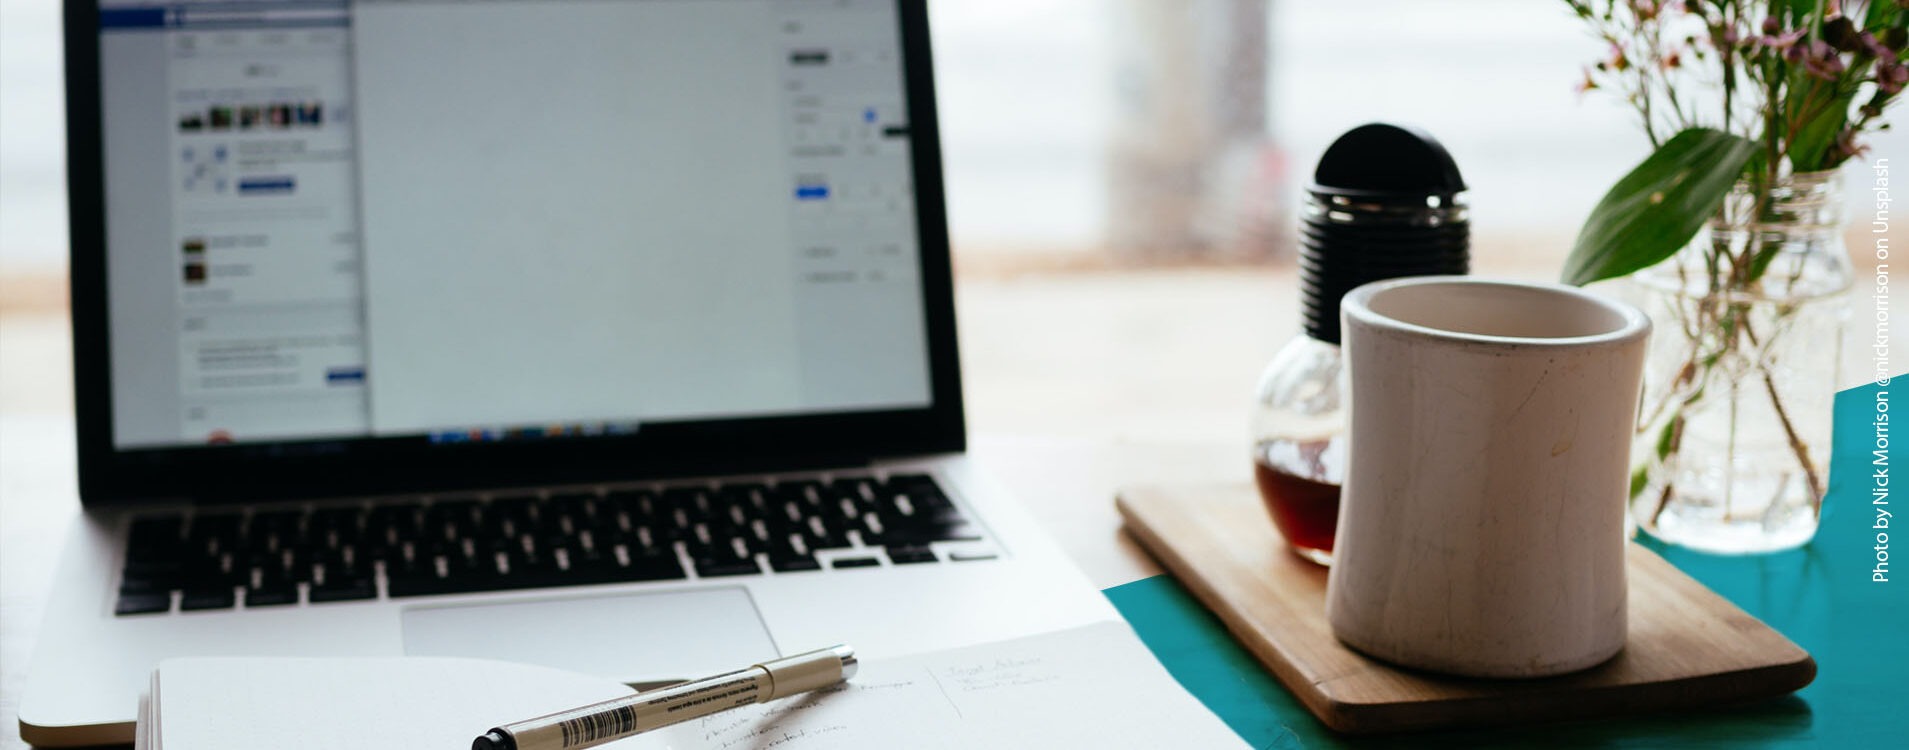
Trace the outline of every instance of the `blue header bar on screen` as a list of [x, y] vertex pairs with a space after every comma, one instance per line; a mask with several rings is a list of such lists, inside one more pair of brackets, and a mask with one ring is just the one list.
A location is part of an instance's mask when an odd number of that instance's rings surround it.
[[262, 2], [258, 3], [202, 3], [123, 7], [103, 7], [100, 11], [101, 30], [253, 28], [302, 27], [325, 26], [342, 27], [348, 25], [348, 6], [344, 3], [298, 4]]

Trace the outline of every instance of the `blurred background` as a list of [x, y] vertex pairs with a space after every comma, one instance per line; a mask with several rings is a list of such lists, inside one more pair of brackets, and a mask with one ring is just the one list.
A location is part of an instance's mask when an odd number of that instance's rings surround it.
[[[1609, 186], [1648, 152], [1629, 111], [1608, 97], [1577, 93], [1582, 68], [1604, 53], [1562, 3], [1525, 0], [1300, 2], [1267, 0], [935, 0], [931, 5], [971, 428], [978, 432], [1106, 438], [1244, 440], [1247, 398], [1259, 368], [1298, 327], [1293, 251], [1294, 212], [1318, 154], [1343, 130], [1373, 120], [1418, 124], [1440, 137], [1471, 185], [1475, 273], [1553, 279], [1585, 214]], [[59, 4], [54, 0], [0, 0], [0, 412], [57, 415], [71, 409], [65, 313], [66, 228]], [[1909, 155], [1909, 141], [1900, 133], [1872, 140], [1872, 156]], [[1848, 181], [1852, 218], [1874, 210], [1863, 177]], [[1867, 246], [1852, 242], [1862, 280]]]
[[1083, 263], [1261, 262], [1291, 257], [1292, 212], [1318, 156], [1337, 135], [1358, 124], [1378, 120], [1418, 124], [1435, 134], [1456, 157], [1470, 185], [1479, 253], [1495, 262], [1557, 264], [1583, 216], [1615, 178], [1648, 151], [1627, 110], [1601, 97], [1577, 94], [1580, 70], [1603, 52], [1561, 3], [1497, 0], [1444, 3], [1375, 0], [1335, 3], [1271, 2], [1264, 0], [1027, 0], [1023, 2], [944, 2], [933, 5], [952, 214], [958, 249], [975, 264], [1075, 257]]

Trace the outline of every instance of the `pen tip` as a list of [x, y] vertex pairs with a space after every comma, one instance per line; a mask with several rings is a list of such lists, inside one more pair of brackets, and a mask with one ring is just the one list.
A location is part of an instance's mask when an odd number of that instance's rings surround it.
[[830, 651], [840, 659], [841, 665], [841, 680], [846, 681], [852, 678], [858, 671], [858, 660], [852, 647], [844, 644], [833, 647]]
[[476, 738], [473, 742], [472, 750], [515, 750], [515, 744], [509, 736], [496, 729], [492, 729], [485, 734]]

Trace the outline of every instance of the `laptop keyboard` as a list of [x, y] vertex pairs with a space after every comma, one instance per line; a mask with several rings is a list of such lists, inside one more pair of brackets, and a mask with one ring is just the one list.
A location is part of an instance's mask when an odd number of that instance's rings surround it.
[[981, 540], [982, 534], [926, 474], [887, 475], [835, 475], [827, 481], [739, 482], [585, 492], [511, 493], [410, 502], [240, 510], [206, 509], [180, 515], [142, 517], [132, 521], [116, 607], [118, 615], [190, 610], [219, 610], [609, 583], [798, 573], [829, 569], [942, 563], [991, 558], [985, 545], [970, 553], [935, 549], [932, 543]]

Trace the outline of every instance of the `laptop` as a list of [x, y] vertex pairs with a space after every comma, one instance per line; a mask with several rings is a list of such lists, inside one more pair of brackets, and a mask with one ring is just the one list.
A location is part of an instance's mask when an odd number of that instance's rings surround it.
[[130, 742], [138, 692], [158, 659], [191, 655], [465, 655], [548, 665], [645, 685], [703, 676], [760, 658], [848, 642], [868, 656], [911, 653], [1118, 618], [1038, 526], [967, 460], [925, 0], [67, 0], [66, 31], [78, 459], [84, 513], [65, 548], [19, 712], [23, 738], [43, 746]]

